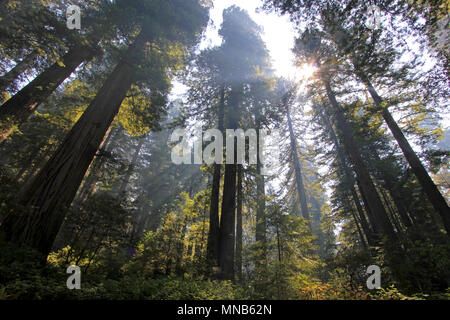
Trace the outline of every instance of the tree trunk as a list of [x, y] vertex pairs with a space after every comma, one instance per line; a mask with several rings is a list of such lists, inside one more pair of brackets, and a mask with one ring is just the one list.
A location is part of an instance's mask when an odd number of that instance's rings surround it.
[[224, 187], [222, 205], [222, 210], [220, 222], [219, 243], [219, 263], [221, 271], [221, 279], [228, 280], [234, 280], [234, 242], [235, 214], [236, 192], [236, 165], [232, 164], [225, 164], [225, 170]]
[[[397, 192], [395, 189], [394, 185], [398, 183], [396, 177], [387, 170], [380, 170], [382, 174], [382, 178], [384, 183], [384, 186], [389, 193], [391, 195], [398, 213], [402, 222], [405, 226], [407, 228], [411, 227], [413, 223], [411, 219], [408, 214], [406, 207], [404, 203], [404, 200], [399, 197]], [[381, 162], [382, 161], [374, 145], [371, 145], [370, 148], [372, 154], [377, 162]]]
[[417, 178], [429, 200], [442, 219], [442, 221], [448, 236], [450, 237], [450, 209], [446, 201], [422, 164], [419, 158], [411, 146], [389, 111], [388, 108], [381, 106], [382, 102], [382, 98], [378, 94], [368, 78], [362, 78], [363, 82], [367, 85], [369, 91], [376, 105], [382, 108], [382, 115], [385, 121], [397, 142], [410, 166]]
[[371, 246], [375, 246], [376, 244], [374, 237], [373, 232], [370, 227], [365, 215], [362, 207], [355, 189], [354, 185], [352, 184], [350, 189], [352, 196], [353, 202], [355, 203], [363, 231], [366, 236], [368, 244]]
[[[207, 255], [208, 262], [210, 267], [215, 267], [219, 265], [219, 234], [220, 230], [219, 211], [220, 186], [221, 172], [221, 164], [214, 164], [214, 169], [212, 185], [210, 205], [210, 225], [208, 234]], [[225, 89], [226, 88], [222, 87], [220, 100], [218, 108], [218, 128], [223, 134], [224, 130], [224, 115], [225, 93]]]
[[362, 231], [359, 225], [359, 222], [355, 213], [351, 207], [350, 210], [355, 223], [361, 242], [365, 250], [368, 251], [368, 246], [366, 242]]
[[374, 234], [377, 234], [381, 232], [376, 228], [378, 228], [375, 222], [375, 218], [376, 219], [372, 212], [366, 196], [361, 184], [361, 182], [357, 179], [356, 181], [358, 188], [359, 193], [363, 203], [365, 209], [373, 230], [374, 232]]
[[306, 193], [303, 181], [302, 172], [302, 167], [298, 157], [299, 153], [298, 152], [296, 139], [294, 133], [292, 122], [290, 114], [290, 110], [289, 106], [286, 106], [288, 126], [289, 127], [291, 150], [295, 173], [296, 183], [298, 195], [301, 207], [301, 211], [303, 218], [307, 221], [310, 231], [312, 232], [311, 220], [307, 200]]
[[97, 152], [95, 157], [87, 171], [87, 174], [82, 183], [80, 187], [78, 192], [77, 199], [83, 202], [91, 195], [95, 192], [95, 186], [100, 176], [100, 172], [107, 161], [106, 153], [111, 152], [114, 146], [115, 141], [119, 134], [120, 128], [114, 129], [110, 127], [109, 133], [106, 134], [106, 138], [100, 147], [99, 151]]
[[86, 47], [76, 47], [70, 50], [62, 59], [64, 65], [60, 66], [58, 63], [54, 63], [51, 67], [44, 71], [26, 86], [0, 107], [0, 143], [4, 141], [14, 130], [18, 126], [27, 120], [33, 113], [40, 103], [44, 101], [60, 86], [62, 82], [70, 76], [81, 63], [92, 58], [94, 54], [92, 48]]
[[362, 190], [367, 198], [367, 202], [374, 217], [374, 221], [377, 231], [381, 231], [385, 235], [392, 239], [396, 238], [392, 225], [391, 225], [384, 207], [378, 195], [369, 172], [362, 158], [361, 154], [354, 138], [350, 127], [345, 118], [342, 110], [339, 105], [328, 81], [325, 81], [326, 92], [331, 104], [333, 107], [337, 122], [338, 127], [342, 134], [343, 142], [344, 147], [349, 155], [352, 162], [353, 162], [355, 171], [361, 184]]
[[[220, 220], [219, 243], [219, 263], [221, 272], [220, 277], [226, 280], [234, 280], [234, 249], [235, 241], [234, 237], [235, 229], [236, 190], [236, 177], [237, 167], [236, 163], [237, 151], [237, 146], [236, 139], [234, 139], [234, 154], [235, 164], [225, 164], [225, 171], [223, 193], [221, 216]], [[231, 93], [232, 97], [227, 115], [229, 129], [237, 129], [238, 123], [239, 109], [238, 105], [240, 101], [238, 97], [240, 90], [236, 88], [233, 88]]]
[[390, 201], [386, 195], [386, 193], [383, 189], [382, 187], [379, 187], [380, 192], [383, 200], [384, 200], [385, 206], [387, 209], [388, 214], [392, 223], [395, 227], [398, 233], [403, 231], [399, 220], [394, 209], [393, 209], [391, 204]]
[[68, 134], [62, 144], [38, 174], [27, 190], [21, 194], [22, 204], [27, 207], [28, 213], [17, 216], [17, 213], [11, 213], [1, 227], [4, 233], [6, 240], [35, 248], [47, 256], [63, 221], [67, 210], [73, 200], [80, 185], [115, 116], [118, 112], [121, 104], [134, 80], [134, 74], [133, 61], [137, 60], [137, 54], [145, 39], [140, 35], [126, 53], [125, 57], [120, 61], [82, 116]]
[[[369, 225], [360, 202], [358, 195], [355, 189], [355, 179], [348, 166], [345, 154], [335, 132], [331, 122], [325, 109], [323, 111], [319, 110], [318, 111], [325, 124], [327, 128], [331, 138], [336, 148], [337, 154], [343, 171], [347, 179], [350, 186], [351, 194], [359, 215], [362, 227], [366, 236], [368, 242], [370, 246], [374, 246], [376, 243], [373, 231]], [[364, 201], [366, 208], [368, 217], [371, 218], [371, 217], [368, 205]], [[373, 218], [371, 219], [372, 226], [374, 226]]]
[[258, 258], [261, 262], [265, 261], [266, 255], [266, 230], [265, 203], [265, 180], [262, 174], [262, 165], [260, 157], [260, 139], [259, 132], [261, 128], [260, 121], [259, 119], [260, 115], [257, 115], [256, 127], [257, 131], [257, 158], [256, 179], [257, 197], [256, 220], [256, 230], [255, 239], [258, 245], [259, 249], [263, 250]]
[[34, 51], [29, 54], [21, 61], [15, 65], [12, 69], [2, 76], [0, 78], [0, 91], [6, 91], [19, 76], [24, 73], [29, 69], [30, 69], [35, 60], [39, 56], [37, 52], [35, 51]]
[[243, 199], [243, 169], [242, 165], [238, 165], [237, 172], [237, 205], [236, 218], [237, 222], [236, 231], [236, 267], [237, 277], [239, 281], [242, 281], [242, 251], [243, 237], [242, 239], [243, 231], [243, 217], [242, 213]]

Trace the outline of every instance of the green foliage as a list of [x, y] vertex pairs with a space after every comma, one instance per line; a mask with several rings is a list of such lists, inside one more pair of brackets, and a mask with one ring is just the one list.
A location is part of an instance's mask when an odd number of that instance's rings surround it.
[[0, 248], [0, 290], [3, 299], [53, 299], [57, 298], [64, 299], [69, 297], [70, 293], [65, 284], [66, 281], [65, 270], [55, 268], [51, 266], [42, 267], [42, 257], [39, 253], [32, 249], [26, 248], [20, 248], [3, 244]]
[[205, 196], [205, 192], [201, 192], [191, 199], [187, 193], [182, 193], [176, 207], [171, 211], [167, 212], [164, 216], [159, 227], [156, 231], [149, 231], [143, 237], [137, 247], [137, 251], [130, 263], [124, 266], [125, 270], [152, 275], [159, 274], [169, 275], [174, 274], [180, 276], [186, 273], [196, 276], [203, 274], [205, 270], [206, 247], [205, 244], [207, 237], [208, 226], [205, 215], [207, 214], [205, 201], [208, 200]]
[[50, 258], [47, 266], [43, 267], [40, 254], [30, 249], [2, 247], [0, 259], [0, 299], [5, 300], [29, 299], [36, 300], [56, 299], [69, 300], [99, 299], [106, 300], [129, 300], [144, 299], [168, 300], [181, 299], [194, 300], [198, 299], [205, 300], [217, 300], [244, 299], [245, 297], [242, 289], [226, 281], [212, 281], [200, 277], [194, 278], [189, 276], [181, 277], [161, 277], [153, 278], [135, 273], [124, 273], [119, 279], [114, 279], [83, 274], [81, 290], [69, 290], [66, 286], [67, 275], [65, 272], [68, 265], [55, 263], [55, 257]]
[[244, 299], [243, 291], [234, 286], [230, 282], [220, 281], [213, 281], [200, 278], [182, 278], [168, 277], [152, 279], [141, 278], [131, 277], [125, 277], [119, 281], [106, 281], [98, 290], [101, 298], [112, 299], [144, 299], [167, 300], [221, 300]]
[[[257, 25], [246, 11], [234, 5], [224, 10], [220, 33], [222, 44], [200, 51], [198, 44], [207, 22], [209, 0], [156, 0], [74, 1], [83, 8], [83, 31], [70, 33], [65, 26], [64, 8], [70, 1], [0, 1], [0, 71], [5, 72], [34, 52], [38, 56], [25, 72], [2, 88], [0, 101], [8, 99], [25, 83], [55, 62], [61, 66], [60, 57], [74, 46], [96, 42], [98, 55], [80, 66], [0, 147], [0, 225], [6, 215], [27, 212], [17, 198], [73, 130], [93, 100], [103, 98], [97, 94], [129, 46], [141, 33], [144, 49], [128, 60], [135, 80], [124, 99], [101, 148], [96, 140], [93, 159], [44, 265], [42, 256], [32, 249], [5, 243], [0, 236], [0, 299], [98, 299], [119, 300], [152, 299], [197, 299], [402, 300], [450, 299], [450, 245], [443, 224], [383, 120], [383, 108], [391, 110], [405, 134], [415, 147], [427, 170], [433, 172], [444, 193], [449, 191], [445, 179], [449, 152], [434, 146], [444, 131], [437, 123], [449, 97], [444, 75], [445, 67], [438, 62], [427, 72], [420, 61], [429, 57], [422, 40], [435, 41], [433, 34], [416, 35], [412, 31], [434, 30], [445, 15], [439, 1], [382, 1], [385, 20], [391, 22], [381, 30], [370, 31], [363, 23], [368, 1], [264, 0], [264, 9], [289, 14], [299, 32], [294, 51], [300, 69], [318, 67], [304, 83], [305, 94], [300, 96], [300, 85], [274, 77], [269, 52], [262, 38], [263, 26]], [[217, 270], [207, 263], [213, 166], [172, 164], [170, 136], [174, 126], [201, 123], [204, 128], [235, 127], [280, 129], [284, 134], [280, 142], [282, 162], [277, 175], [263, 178], [258, 165], [243, 165], [242, 204], [242, 271], [236, 268], [234, 281], [216, 281]], [[329, 81], [356, 146], [384, 208], [397, 240], [374, 238], [377, 212], [371, 212], [352, 158], [343, 145], [342, 130], [323, 90], [323, 80]], [[82, 269], [82, 290], [66, 289], [66, 267], [75, 264]], [[381, 266], [382, 289], [373, 291], [366, 288], [367, 265]], [[226, 190], [224, 169], [219, 184], [219, 217], [234, 216], [235, 205], [221, 204]], [[182, 81], [189, 89], [185, 100], [169, 101], [173, 78]], [[368, 79], [383, 95], [383, 102], [377, 107], [364, 84]], [[305, 197], [296, 183], [294, 159], [299, 160]], [[312, 221], [301, 218], [300, 201], [305, 199]], [[420, 44], [414, 53], [403, 43], [413, 38]], [[400, 14], [408, 14], [408, 25], [400, 26], [395, 20]], [[87, 138], [99, 123], [91, 123], [84, 128]], [[285, 124], [287, 108], [290, 112], [292, 129]], [[70, 171], [62, 160], [56, 167]], [[425, 26], [419, 27], [420, 16], [426, 18]]]

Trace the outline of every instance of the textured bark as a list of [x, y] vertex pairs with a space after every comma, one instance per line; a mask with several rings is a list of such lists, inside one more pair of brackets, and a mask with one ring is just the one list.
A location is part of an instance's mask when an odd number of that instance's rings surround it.
[[238, 280], [242, 282], [242, 249], [243, 237], [242, 239], [243, 231], [243, 217], [242, 213], [243, 199], [243, 169], [242, 165], [238, 165], [237, 172], [237, 200], [236, 221], [237, 219], [236, 226], [236, 271]]
[[[221, 164], [214, 164], [214, 168], [212, 185], [210, 205], [210, 225], [208, 235], [208, 239], [207, 252], [208, 262], [210, 267], [215, 267], [219, 265], [219, 233], [220, 229], [219, 212], [220, 185], [221, 173]], [[220, 100], [218, 108], [218, 128], [223, 134], [224, 130], [224, 115], [225, 93], [225, 88], [223, 87], [220, 94], [221, 94]]]
[[431, 178], [420, 160], [389, 111], [386, 107], [382, 107], [382, 98], [378, 94], [368, 78], [362, 78], [363, 82], [367, 85], [369, 91], [376, 105], [383, 108], [382, 109], [382, 115], [385, 121], [397, 142], [412, 170], [416, 176], [424, 192], [435, 209], [441, 217], [448, 236], [450, 237], [450, 209], [445, 199], [442, 195], [434, 182]]
[[234, 280], [234, 241], [235, 215], [236, 193], [236, 165], [232, 164], [226, 164], [225, 169], [224, 188], [223, 195], [222, 210], [220, 222], [219, 241], [219, 262], [221, 273], [221, 279]]
[[292, 153], [292, 157], [294, 166], [296, 183], [301, 209], [302, 216], [306, 219], [311, 232], [312, 230], [310, 215], [308, 206], [306, 193], [303, 181], [302, 171], [302, 167], [298, 157], [298, 152], [296, 139], [294, 133], [292, 122], [290, 114], [290, 110], [289, 106], [286, 106], [288, 124], [290, 136], [290, 141]]
[[374, 223], [377, 231], [382, 233], [392, 239], [396, 238], [393, 228], [389, 220], [385, 209], [379, 197], [369, 172], [363, 160], [357, 144], [353, 137], [353, 135], [350, 127], [346, 120], [342, 110], [339, 105], [328, 81], [324, 82], [327, 94], [327, 95], [334, 110], [338, 127], [342, 134], [343, 144], [352, 162], [363, 192], [367, 200], [368, 205], [373, 216]]
[[90, 166], [88, 169], [86, 177], [84, 179], [82, 184], [79, 189], [77, 197], [79, 200], [84, 201], [91, 195], [95, 192], [95, 187], [103, 167], [107, 161], [107, 156], [104, 154], [107, 152], [111, 152], [114, 146], [115, 141], [119, 134], [119, 129], [114, 129], [110, 128], [109, 133], [106, 134], [106, 137]]
[[21, 74], [25, 73], [30, 68], [37, 58], [39, 56], [37, 52], [34, 51], [29, 54], [21, 61], [15, 65], [12, 69], [2, 76], [0, 78], [0, 91], [4, 91], [7, 89], [11, 87], [11, 86]]
[[60, 66], [58, 63], [54, 63], [53, 65], [43, 72], [10, 99], [5, 102], [0, 108], [0, 143], [4, 141], [14, 130], [18, 126], [27, 120], [41, 103], [45, 101], [61, 84], [66, 79], [70, 76], [81, 63], [93, 57], [94, 51], [89, 47], [75, 47], [68, 52], [62, 59], [64, 66]]
[[[219, 242], [219, 254], [220, 276], [223, 279], [230, 280], [234, 280], [234, 259], [235, 239], [234, 235], [235, 231], [236, 188], [236, 180], [237, 164], [225, 164], [225, 169], [223, 193], [222, 206], [220, 221]], [[238, 106], [239, 102], [239, 88], [232, 88], [231, 99], [227, 114], [228, 122], [228, 129], [237, 129], [238, 123], [239, 110]], [[237, 150], [236, 149], [236, 138], [235, 140], [234, 157], [236, 161]]]
[[7, 241], [30, 246], [40, 251], [43, 255], [47, 256], [50, 250], [63, 221], [67, 210], [73, 200], [80, 185], [115, 116], [118, 112], [121, 104], [134, 80], [134, 68], [132, 62], [136, 60], [136, 54], [144, 43], [144, 37], [140, 36], [128, 50], [125, 56], [118, 64], [82, 116], [69, 133], [59, 148], [38, 174], [33, 182], [21, 196], [23, 205], [29, 210], [24, 214], [10, 213], [1, 227]]

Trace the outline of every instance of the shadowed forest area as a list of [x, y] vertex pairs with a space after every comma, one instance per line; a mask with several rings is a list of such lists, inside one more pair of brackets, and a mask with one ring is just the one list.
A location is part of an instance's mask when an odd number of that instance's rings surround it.
[[[450, 299], [450, 178], [449, 174], [450, 132], [449, 0], [261, 0], [258, 14], [276, 14], [290, 19], [296, 34], [291, 49], [296, 61], [291, 74], [278, 74], [263, 35], [265, 26], [256, 23], [249, 12], [228, 1], [217, 26], [218, 44], [204, 45], [209, 30], [214, 29], [209, 13], [220, 0], [0, 0], [0, 300], [31, 299], [182, 299], [203, 300], [262, 299], [289, 300]], [[237, 140], [232, 140], [232, 150], [224, 142], [228, 129], [256, 130], [256, 162], [237, 163]], [[81, 273], [81, 289], [69, 289], [67, 267], [76, 265]], [[67, 7], [78, 5], [81, 15], [81, 29], [70, 28]], [[368, 266], [380, 267], [381, 289], [368, 287]], [[184, 128], [189, 144], [181, 155], [173, 131]], [[196, 160], [195, 149], [223, 158], [223, 164]], [[223, 134], [223, 141], [196, 136], [197, 127]], [[189, 157], [187, 163], [175, 164], [174, 155]], [[248, 153], [252, 147], [250, 138], [241, 145]], [[268, 175], [263, 169], [271, 162], [276, 164]], [[262, 144], [263, 129], [271, 136]], [[264, 158], [265, 142], [272, 151]]]

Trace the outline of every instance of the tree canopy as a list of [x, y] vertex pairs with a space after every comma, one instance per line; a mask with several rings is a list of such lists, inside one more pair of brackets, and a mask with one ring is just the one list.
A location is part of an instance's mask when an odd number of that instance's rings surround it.
[[[450, 272], [449, 145], [447, 123], [450, 91], [448, 59], [448, 1], [263, 0], [255, 14], [236, 5], [226, 6], [216, 27], [211, 16], [217, 1], [187, 0], [162, 0], [28, 1], [0, 0], [0, 300], [7, 299], [281, 299], [285, 300], [328, 299], [449, 299]], [[254, 17], [271, 13], [289, 18], [296, 36], [292, 43], [294, 79], [277, 71], [265, 32]], [[66, 8], [76, 4], [82, 11], [82, 29], [73, 31], [66, 27]], [[81, 290], [66, 290], [67, 267], [77, 266], [83, 276]], [[378, 266], [383, 285], [374, 291], [368, 284], [368, 267]], [[217, 32], [215, 45], [206, 44], [212, 32]], [[180, 142], [173, 138], [180, 129], [185, 134]], [[173, 160], [174, 155], [189, 160], [180, 164]], [[205, 155], [222, 161], [204, 162]], [[376, 26], [367, 22], [372, 18], [378, 19]]]

